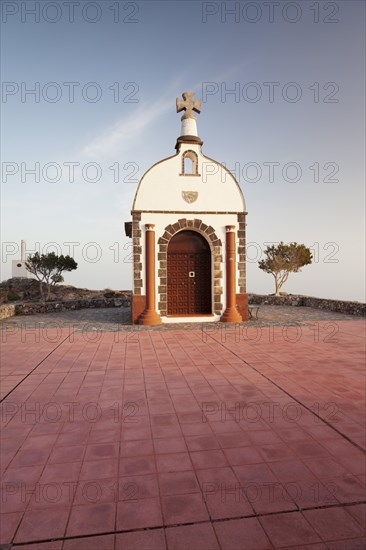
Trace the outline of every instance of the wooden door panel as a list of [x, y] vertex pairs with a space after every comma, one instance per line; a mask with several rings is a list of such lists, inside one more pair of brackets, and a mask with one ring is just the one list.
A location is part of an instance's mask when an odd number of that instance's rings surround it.
[[[167, 289], [168, 315], [182, 315], [207, 314], [211, 313], [211, 253], [207, 241], [197, 233], [190, 231], [184, 231], [173, 237], [168, 247], [167, 270], [168, 275], [167, 280]], [[194, 273], [194, 277], [189, 276], [190, 271]], [[179, 240], [175, 238], [179, 236]]]
[[186, 313], [187, 303], [189, 299], [189, 290], [185, 274], [187, 273], [188, 267], [188, 258], [186, 254], [172, 254], [169, 256], [168, 267], [168, 314], [182, 314]]

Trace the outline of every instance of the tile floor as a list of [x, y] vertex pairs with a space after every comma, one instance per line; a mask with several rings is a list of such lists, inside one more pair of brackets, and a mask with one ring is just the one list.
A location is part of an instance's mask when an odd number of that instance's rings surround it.
[[0, 548], [38, 550], [213, 549], [232, 550], [239, 549], [292, 548], [353, 550], [366, 548], [365, 517], [365, 321], [360, 319], [328, 321], [320, 320], [309, 325], [256, 327], [215, 325], [207, 330], [183, 330], [142, 331], [127, 339], [114, 332], [85, 333], [57, 327], [2, 331], [2, 355], [1, 452], [2, 480]]

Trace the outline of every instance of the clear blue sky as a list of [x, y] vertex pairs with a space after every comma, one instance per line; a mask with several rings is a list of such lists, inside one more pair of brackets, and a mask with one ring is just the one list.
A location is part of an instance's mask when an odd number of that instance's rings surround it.
[[[3, 2], [2, 25], [2, 239], [3, 243], [2, 280], [11, 276], [12, 244], [26, 238], [28, 251], [55, 242], [63, 253], [70, 253], [72, 241], [79, 270], [65, 276], [66, 283], [93, 288], [131, 288], [130, 240], [125, 237], [123, 222], [130, 219], [130, 211], [137, 181], [151, 164], [174, 153], [175, 142], [180, 130], [180, 115], [175, 114], [175, 98], [186, 90], [194, 90], [204, 101], [197, 127], [204, 142], [204, 153], [236, 170], [248, 207], [248, 292], [273, 292], [273, 279], [256, 267], [266, 242], [297, 241], [313, 247], [316, 263], [289, 278], [285, 291], [332, 298], [364, 300], [364, 236], [365, 116], [363, 99], [365, 91], [365, 3], [360, 1], [269, 3], [226, 2], [226, 8], [237, 10], [235, 14], [225, 13], [225, 2], [119, 2], [109, 1], [79, 2], [71, 14], [71, 4], [42, 2]], [[25, 172], [38, 164], [39, 177]], [[70, 163], [77, 163], [72, 182]], [[34, 8], [40, 12], [34, 15], [25, 11]], [[36, 96], [25, 92], [36, 88]]]

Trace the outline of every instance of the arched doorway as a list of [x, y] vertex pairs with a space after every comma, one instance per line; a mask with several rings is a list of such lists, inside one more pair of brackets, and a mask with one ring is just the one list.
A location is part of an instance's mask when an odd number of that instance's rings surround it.
[[168, 315], [185, 315], [212, 314], [211, 269], [211, 252], [210, 247], [205, 238], [195, 231], [184, 230], [172, 237], [168, 245], [167, 260], [167, 311]]

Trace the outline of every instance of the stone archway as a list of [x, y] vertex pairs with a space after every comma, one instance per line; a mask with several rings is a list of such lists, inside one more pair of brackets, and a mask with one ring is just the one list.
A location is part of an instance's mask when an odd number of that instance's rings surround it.
[[190, 220], [183, 218], [174, 223], [167, 226], [163, 234], [158, 240], [158, 261], [159, 265], [158, 272], [159, 281], [158, 290], [158, 309], [163, 317], [168, 314], [167, 307], [167, 255], [169, 242], [176, 233], [185, 229], [195, 231], [203, 235], [209, 243], [213, 260], [212, 271], [213, 289], [213, 310], [215, 314], [221, 315], [223, 307], [221, 297], [223, 292], [222, 283], [222, 264], [223, 260], [222, 251], [222, 244], [221, 240], [217, 238], [214, 228], [203, 223], [202, 220], [196, 219]]

